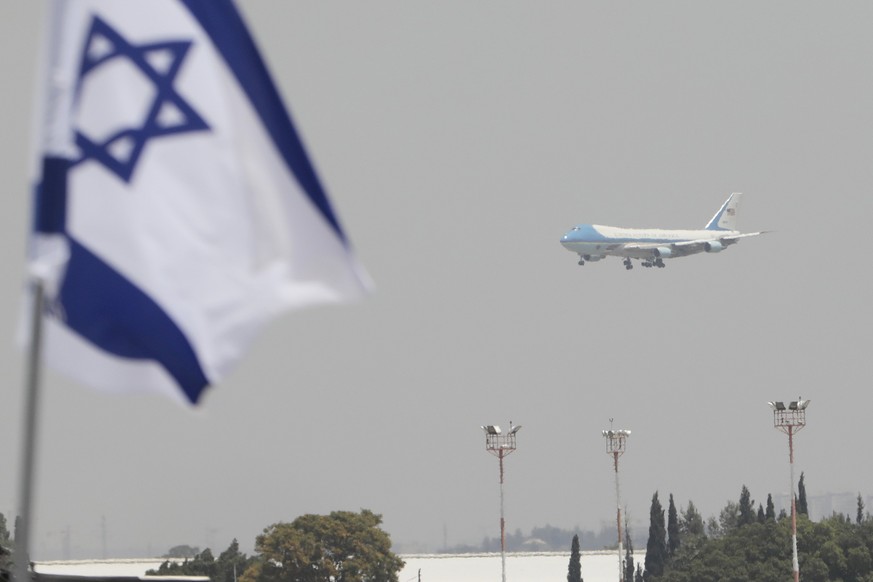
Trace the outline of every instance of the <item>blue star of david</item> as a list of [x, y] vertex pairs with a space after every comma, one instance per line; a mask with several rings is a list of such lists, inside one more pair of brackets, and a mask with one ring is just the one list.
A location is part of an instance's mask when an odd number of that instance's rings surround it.
[[[127, 59], [155, 88], [155, 96], [140, 126], [121, 128], [100, 142], [94, 141], [77, 128], [75, 138], [82, 156], [71, 164], [76, 165], [90, 159], [96, 161], [125, 181], [129, 183], [147, 142], [152, 139], [182, 133], [209, 130], [207, 123], [174, 89], [173, 84], [192, 41], [174, 41], [137, 45], [131, 44], [104, 21], [95, 16], [85, 42], [77, 85], [77, 94], [80, 95], [83, 82], [89, 74], [115, 59]], [[156, 66], [149, 57], [161, 57], [162, 66]]]

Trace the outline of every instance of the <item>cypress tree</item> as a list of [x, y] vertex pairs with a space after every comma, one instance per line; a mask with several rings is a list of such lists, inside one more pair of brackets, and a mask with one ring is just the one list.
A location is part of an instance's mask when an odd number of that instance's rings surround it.
[[802, 472], [799, 480], [798, 487], [798, 491], [797, 504], [796, 508], [798, 514], [808, 515], [808, 508], [805, 484], [805, 479], [804, 472]]
[[568, 569], [567, 582], [583, 582], [581, 574], [581, 563], [580, 544], [578, 534], [573, 536], [571, 544], [571, 554]]
[[[637, 567], [633, 580], [635, 581], [633, 582], [644, 582], [644, 577], [641, 565], [638, 564]], [[629, 582], [631, 581], [626, 581]]]
[[624, 576], [625, 582], [632, 582], [634, 578], [635, 567], [633, 555], [633, 545], [629, 530], [627, 521], [625, 521], [625, 553]]
[[671, 558], [674, 556], [680, 545], [680, 530], [677, 510], [674, 501], [672, 492], [669, 497], [667, 529], [668, 539], [668, 553]]
[[653, 496], [650, 511], [650, 519], [649, 534], [646, 551], [644, 579], [648, 582], [652, 577], [656, 577], [662, 575], [664, 571], [668, 556], [665, 521], [664, 512], [658, 498], [657, 490]]
[[751, 500], [750, 493], [747, 487], [743, 484], [739, 501], [739, 516], [737, 525], [740, 526], [748, 525], [756, 521], [755, 513], [753, 507], [753, 501]]
[[0, 512], [0, 568], [8, 568], [12, 566], [11, 556], [12, 546], [10, 533], [8, 530], [5, 516]]
[[762, 504], [759, 503], [759, 506], [757, 514], [757, 522], [760, 523], [764, 523], [766, 520], [766, 515]]
[[864, 510], [865, 506], [860, 492], [859, 491], [857, 498], [857, 503], [856, 522], [859, 526], [863, 522], [864, 518]]
[[774, 504], [772, 499], [772, 495], [768, 493], [767, 502], [765, 513], [766, 520], [774, 520], [775, 522], [776, 517]]

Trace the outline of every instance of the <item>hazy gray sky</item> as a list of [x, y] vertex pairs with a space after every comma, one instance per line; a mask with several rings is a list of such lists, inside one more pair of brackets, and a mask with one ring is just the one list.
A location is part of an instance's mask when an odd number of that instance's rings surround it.
[[[568, 2], [483, 1], [315, 3], [250, 0], [240, 3], [359, 255], [377, 284], [377, 294], [361, 304], [292, 313], [274, 322], [226, 383], [213, 388], [194, 413], [158, 397], [109, 397], [47, 372], [45, 377], [34, 540], [36, 559], [60, 557], [67, 527], [73, 556], [99, 557], [104, 516], [110, 555], [156, 554], [181, 543], [224, 549], [235, 536], [249, 552], [262, 527], [306, 513], [365, 508], [381, 513], [398, 549], [432, 549], [498, 535], [498, 462], [486, 453], [479, 424], [521, 423], [517, 452], [507, 459], [506, 516], [509, 530], [546, 525], [597, 529], [614, 515], [612, 470], [600, 432], [610, 424], [634, 431], [621, 465], [623, 497], [631, 517], [644, 527], [654, 490], [713, 515], [746, 484], [757, 501], [788, 489], [787, 438], [773, 429], [767, 399], [811, 398], [807, 428], [797, 436], [797, 468], [806, 472], [808, 492], [871, 493], [873, 440], [868, 431], [871, 332], [869, 238], [873, 185], [873, 5], [867, 2]], [[9, 339], [2, 347], [0, 512], [15, 513], [24, 356], [12, 344], [23, 280], [35, 60], [43, 3], [27, 0], [0, 2], [0, 48], [3, 84], [0, 126], [0, 163], [6, 194], [0, 217], [3, 235], [0, 325]], [[776, 231], [715, 254], [670, 261], [666, 269], [625, 271], [618, 258], [580, 267], [557, 240], [580, 221], [626, 226], [701, 228], [732, 190], [745, 192], [740, 229]]]

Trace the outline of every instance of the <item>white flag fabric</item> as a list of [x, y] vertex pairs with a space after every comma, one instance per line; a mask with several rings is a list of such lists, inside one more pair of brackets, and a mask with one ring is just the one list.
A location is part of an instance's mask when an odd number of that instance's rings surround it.
[[50, 286], [50, 303], [44, 314], [47, 363], [89, 385], [116, 391], [154, 390], [180, 394], [195, 404], [205, 388], [224, 377], [268, 319], [287, 309], [360, 298], [368, 291], [369, 279], [358, 263], [252, 39], [231, 0], [55, 0], [50, 2], [42, 106], [31, 272], [46, 271], [40, 247], [67, 259]]

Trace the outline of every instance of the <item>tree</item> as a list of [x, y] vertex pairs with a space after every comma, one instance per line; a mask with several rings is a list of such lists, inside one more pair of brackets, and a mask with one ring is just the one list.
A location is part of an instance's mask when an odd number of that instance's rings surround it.
[[[633, 582], [644, 582], [644, 577], [641, 565], [638, 564], [637, 567], [633, 580], [635, 581]], [[626, 582], [630, 582], [629, 580]]]
[[[16, 515], [13, 526], [13, 540], [18, 540], [23, 527], [21, 520], [21, 515]], [[23, 558], [29, 562], [31, 557], [25, 553]], [[14, 560], [14, 554], [13, 557], [9, 560]]]
[[775, 520], [776, 518], [775, 509], [771, 494], [768, 493], [767, 499], [767, 503], [765, 512], [765, 516], [766, 520]]
[[669, 496], [668, 513], [667, 527], [668, 541], [668, 553], [671, 558], [678, 549], [680, 545], [680, 530], [677, 510], [674, 501], [672, 492]]
[[235, 537], [228, 548], [223, 552], [219, 556], [216, 563], [215, 573], [211, 582], [235, 582], [240, 574], [241, 575], [254, 560], [254, 558], [249, 558], [243, 553], [239, 552], [239, 546], [238, 541]]
[[579, 539], [578, 535], [574, 535], [571, 544], [571, 554], [568, 569], [567, 582], [583, 582], [581, 574], [581, 559]]
[[788, 515], [788, 514], [785, 508], [782, 508], [778, 516], [778, 520], [780, 521], [784, 519], [787, 519]]
[[209, 548], [195, 555], [190, 559], [186, 558], [183, 562], [168, 560], [162, 563], [157, 570], [150, 570], [146, 572], [147, 575], [168, 576], [208, 576], [212, 582], [234, 582], [254, 560], [239, 552], [238, 540], [234, 539], [226, 551], [221, 553], [218, 559], [214, 559], [212, 552]]
[[864, 519], [864, 512], [865, 506], [860, 492], [859, 491], [857, 498], [856, 524], [860, 525]]
[[6, 517], [0, 512], [0, 568], [11, 568], [11, 562], [12, 546], [10, 533], [7, 527]]
[[664, 516], [664, 512], [658, 498], [658, 492], [656, 491], [653, 496], [650, 511], [650, 522], [645, 561], [645, 569], [644, 578], [647, 582], [653, 577], [660, 576], [664, 571], [668, 557], [668, 552], [666, 540], [666, 530]]
[[796, 509], [798, 514], [808, 515], [808, 508], [805, 484], [805, 479], [804, 472], [802, 472], [799, 480], [798, 487], [798, 492]]
[[705, 528], [703, 518], [691, 500], [689, 500], [687, 508], [682, 514], [680, 525], [681, 533], [687, 536], [705, 536]]
[[634, 563], [633, 552], [634, 552], [633, 545], [628, 526], [627, 520], [625, 520], [625, 552], [624, 575], [625, 582], [632, 582], [634, 578], [635, 567]]
[[404, 562], [391, 551], [390, 536], [379, 527], [382, 517], [366, 509], [359, 512], [335, 511], [326, 516], [309, 514], [298, 517], [291, 523], [283, 522], [270, 525], [256, 539], [255, 549], [259, 556], [240, 578], [240, 582], [396, 582]]
[[719, 528], [722, 535], [729, 533], [738, 528], [740, 519], [739, 506], [736, 502], [729, 501], [721, 511], [718, 520]]
[[738, 514], [737, 526], [744, 526], [755, 522], [756, 518], [754, 510], [754, 503], [751, 499], [749, 489], [743, 484], [738, 506]]
[[766, 516], [765, 511], [762, 504], [759, 503], [759, 506], [757, 514], [757, 522], [760, 523], [764, 523], [766, 520]]
[[[171, 576], [207, 576], [214, 581], [215, 567], [215, 560], [210, 548], [205, 549], [191, 557], [185, 557], [184, 561], [180, 563], [173, 560], [167, 560], [162, 563], [157, 570], [149, 570], [146, 575]], [[177, 546], [171, 549], [169, 553], [186, 552], [185, 548], [191, 548], [188, 546]]]
[[173, 547], [162, 557], [165, 558], [192, 558], [201, 552], [200, 551], [199, 547], [186, 545], [178, 545]]

